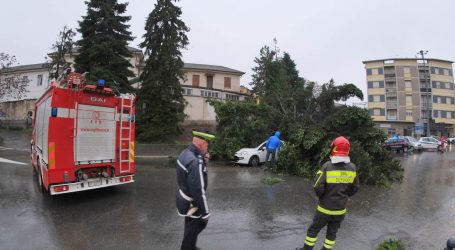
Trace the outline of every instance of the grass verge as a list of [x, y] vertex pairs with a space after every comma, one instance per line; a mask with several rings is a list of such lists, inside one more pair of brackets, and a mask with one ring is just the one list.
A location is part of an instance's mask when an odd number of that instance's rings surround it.
[[265, 177], [267, 178], [263, 178], [262, 181], [265, 184], [270, 185], [274, 185], [280, 183], [284, 181], [285, 180], [277, 177]]

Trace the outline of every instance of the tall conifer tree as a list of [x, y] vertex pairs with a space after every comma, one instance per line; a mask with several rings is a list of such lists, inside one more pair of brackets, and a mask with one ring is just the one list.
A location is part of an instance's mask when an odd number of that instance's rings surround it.
[[126, 23], [132, 18], [129, 16], [123, 16], [126, 10], [128, 3], [118, 3], [117, 0], [91, 0], [85, 2], [87, 5], [87, 14], [79, 24], [80, 28], [78, 30], [82, 35], [82, 39], [77, 42], [79, 49], [79, 54], [75, 59], [75, 67], [77, 72], [90, 72], [89, 76], [90, 80], [105, 79], [110, 86], [117, 89], [121, 92], [128, 92], [132, 90], [127, 77], [134, 77], [133, 72], [128, 68], [133, 66], [127, 61], [132, 55], [127, 46], [129, 41], [134, 40], [127, 28], [131, 27]]
[[141, 77], [142, 86], [138, 96], [138, 118], [138, 138], [145, 141], [163, 141], [171, 138], [180, 133], [179, 123], [183, 121], [184, 116], [185, 101], [182, 94], [182, 88], [180, 82], [184, 77], [182, 55], [181, 50], [187, 46], [188, 40], [186, 33], [190, 30], [180, 18], [182, 12], [180, 7], [174, 5], [175, 0], [158, 0], [153, 11], [149, 15], [146, 22], [144, 40], [139, 46], [145, 49], [146, 65]]

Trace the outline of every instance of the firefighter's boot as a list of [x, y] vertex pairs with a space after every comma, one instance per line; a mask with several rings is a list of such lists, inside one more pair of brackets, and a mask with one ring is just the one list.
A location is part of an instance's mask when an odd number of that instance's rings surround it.
[[313, 246], [304, 245], [304, 247], [300, 248], [296, 248], [296, 250], [313, 250]]
[[335, 244], [335, 241], [330, 240], [326, 239], [325, 239], [323, 247], [321, 250], [332, 250]]

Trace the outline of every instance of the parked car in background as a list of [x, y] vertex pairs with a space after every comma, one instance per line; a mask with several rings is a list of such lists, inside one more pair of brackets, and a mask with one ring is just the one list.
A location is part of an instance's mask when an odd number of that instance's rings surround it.
[[437, 149], [439, 152], [441, 149], [441, 142], [438, 140], [432, 137], [421, 137], [419, 141], [422, 145], [424, 149]]
[[[262, 163], [265, 163], [267, 150], [266, 152], [266, 145], [267, 141], [265, 141], [258, 146], [254, 148], [243, 148], [236, 152], [234, 156], [234, 163], [237, 164], [248, 165], [253, 166], [257, 166]], [[278, 151], [276, 157], [275, 159], [278, 159]], [[285, 142], [281, 141], [281, 145], [285, 144], [283, 143]]]
[[455, 143], [455, 137], [449, 137], [448, 139], [447, 137], [447, 142], [450, 144]]
[[388, 150], [395, 150], [399, 152], [399, 151], [406, 152], [411, 149], [412, 145], [409, 143], [407, 139], [401, 138], [402, 139], [398, 138], [398, 139], [393, 138], [388, 140], [382, 145]]
[[423, 148], [422, 144], [417, 140], [413, 137], [409, 136], [401, 136], [398, 138], [407, 140], [410, 145], [411, 145], [410, 148], [411, 151], [415, 150], [419, 152], [421, 152]]

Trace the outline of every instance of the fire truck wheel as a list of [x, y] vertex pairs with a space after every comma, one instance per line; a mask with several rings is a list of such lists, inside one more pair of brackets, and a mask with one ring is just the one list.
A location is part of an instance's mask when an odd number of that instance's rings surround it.
[[42, 178], [41, 165], [40, 159], [37, 159], [37, 169], [38, 187], [41, 192], [44, 193], [45, 190], [44, 187]]

